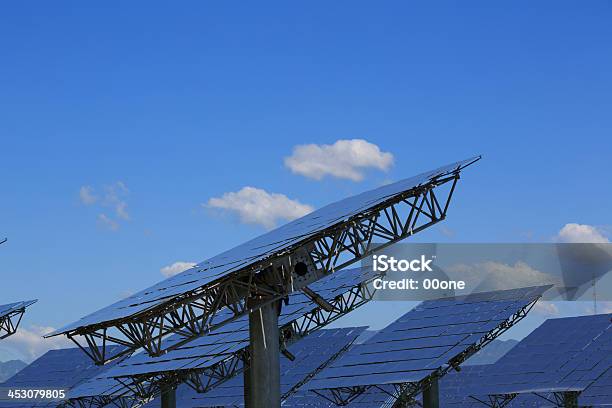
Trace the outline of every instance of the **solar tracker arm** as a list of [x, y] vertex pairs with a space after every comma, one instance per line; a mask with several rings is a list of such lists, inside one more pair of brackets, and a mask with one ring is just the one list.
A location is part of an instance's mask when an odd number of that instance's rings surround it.
[[321, 307], [321, 308], [327, 312], [330, 312], [334, 311], [334, 307], [322, 297], [307, 286], [305, 286], [302, 290], [314, 303]]

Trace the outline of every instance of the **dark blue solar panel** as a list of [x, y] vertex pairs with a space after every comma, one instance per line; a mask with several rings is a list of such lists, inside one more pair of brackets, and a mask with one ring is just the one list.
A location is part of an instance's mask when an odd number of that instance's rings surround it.
[[[356, 328], [322, 329], [312, 334], [287, 348], [296, 357], [293, 362], [285, 358], [281, 358], [281, 394], [286, 393], [325, 363], [336, 354], [349, 345], [364, 331], [366, 327]], [[204, 394], [199, 394], [185, 386], [178, 387], [177, 396], [177, 406], [188, 408], [193, 407], [215, 407], [219, 406], [230, 407], [236, 407], [243, 406], [243, 376], [237, 376]], [[159, 407], [159, 401], [157, 400], [145, 406], [149, 408]]]
[[[95, 365], [89, 357], [78, 348], [69, 348], [49, 351], [2, 384], [0, 386], [4, 388], [29, 388], [62, 389], [67, 390], [72, 388], [89, 378], [108, 368]], [[19, 403], [1, 402], [0, 407], [35, 407], [54, 406], [58, 403]], [[115, 352], [120, 348], [113, 345], [111, 351]]]
[[536, 300], [549, 287], [538, 287], [486, 293], [446, 299], [425, 301], [363, 343], [354, 347], [340, 359], [324, 370], [306, 385], [305, 389], [330, 389], [344, 387], [418, 382], [440, 368], [446, 367], [451, 360], [479, 341], [489, 332], [505, 322], [517, 312]]
[[573, 317], [548, 320], [530, 334], [490, 368], [486, 375], [488, 380], [471, 391], [476, 394], [501, 394], [543, 392], [582, 391], [603, 374], [612, 364], [612, 314], [604, 315]]
[[311, 213], [199, 264], [194, 267], [87, 316], [58, 330], [53, 334], [57, 334], [93, 324], [126, 317], [163, 303], [175, 296], [201, 287], [223, 276], [266, 258], [312, 236], [318, 232], [350, 218], [378, 204], [430, 181], [435, 178], [450, 174], [476, 161], [480, 157], [476, 157], [458, 162], [394, 183], [330, 204]]
[[28, 301], [23, 301], [2, 305], [0, 305], [0, 317], [6, 316], [7, 315], [19, 309], [27, 307], [37, 302], [37, 300], [30, 300]]

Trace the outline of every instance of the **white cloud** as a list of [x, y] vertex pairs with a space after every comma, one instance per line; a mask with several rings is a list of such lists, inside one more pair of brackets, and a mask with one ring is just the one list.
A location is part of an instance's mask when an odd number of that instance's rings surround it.
[[539, 300], [534, 306], [533, 311], [538, 314], [543, 316], [550, 317], [558, 316], [560, 312], [558, 308], [554, 303], [546, 301]]
[[97, 220], [98, 218], [98, 223], [103, 227], [108, 229], [112, 231], [117, 231], [119, 228], [119, 224], [115, 221], [103, 213], [102, 213], [98, 215]]
[[32, 326], [27, 329], [22, 326], [18, 329], [16, 333], [0, 342], [0, 347], [5, 355], [9, 355], [19, 359], [29, 362], [39, 357], [46, 352], [52, 349], [57, 349], [71, 347], [76, 347], [73, 343], [64, 336], [57, 336], [45, 339], [42, 336], [56, 330], [51, 327]]
[[247, 186], [236, 192], [228, 192], [217, 198], [212, 198], [203, 206], [211, 208], [215, 208], [231, 212], [237, 214], [243, 223], [254, 224], [259, 224], [269, 229], [274, 227], [279, 220], [292, 220], [305, 215], [313, 211], [312, 207], [295, 200], [290, 199], [285, 195], [277, 193], [269, 193], [262, 189]]
[[127, 210], [128, 206], [126, 199], [129, 194], [129, 190], [123, 181], [118, 181], [114, 183], [107, 185], [102, 188], [103, 192], [99, 196], [95, 193], [95, 189], [90, 186], [81, 186], [79, 193], [80, 199], [83, 204], [91, 206], [95, 204], [98, 211], [103, 211], [97, 215], [98, 224], [113, 231], [118, 231], [122, 221], [130, 221], [130, 215]]
[[164, 267], [159, 270], [164, 276], [168, 277], [173, 276], [186, 270], [196, 265], [196, 263], [192, 262], [177, 261], [170, 265]]
[[577, 243], [607, 243], [611, 241], [596, 227], [590, 225], [573, 223], [569, 223], [561, 228], [556, 237], [556, 240], [560, 242]]
[[96, 195], [94, 194], [94, 190], [92, 187], [88, 186], [82, 186], [79, 191], [79, 197], [81, 201], [84, 205], [90, 205], [94, 204], [97, 200], [98, 199]]
[[130, 193], [126, 185], [123, 182], [119, 181], [105, 187], [105, 195], [104, 199], [105, 205], [114, 208], [116, 215], [120, 218], [124, 220], [129, 220], [130, 217], [127, 211], [127, 203], [124, 198]]
[[294, 173], [310, 178], [319, 180], [328, 175], [339, 178], [349, 179], [355, 181], [360, 181], [364, 178], [363, 170], [370, 168], [386, 171], [393, 165], [394, 158], [391, 153], [381, 151], [378, 146], [362, 139], [353, 139], [351, 140], [339, 140], [331, 145], [321, 145], [311, 144], [295, 146], [291, 156], [285, 158], [285, 165]]

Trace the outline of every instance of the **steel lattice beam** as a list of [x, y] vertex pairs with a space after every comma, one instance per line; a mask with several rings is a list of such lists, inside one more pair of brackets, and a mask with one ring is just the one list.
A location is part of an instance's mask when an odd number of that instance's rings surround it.
[[89, 397], [65, 401], [57, 406], [61, 408], [100, 408], [104, 407], [111, 408], [109, 407], [124, 408], [139, 408], [146, 404], [148, 400], [125, 396], [120, 397], [112, 396], [92, 396]]
[[[540, 392], [532, 392], [524, 393], [533, 395], [545, 401], [553, 406], [562, 408], [567, 407], [577, 407], [577, 398], [581, 392], [577, 391], [551, 391], [545, 395]], [[472, 395], [471, 398], [491, 408], [503, 408], [507, 406], [517, 397], [522, 393], [506, 393], [504, 394], [492, 394], [488, 395], [488, 401], [484, 401]]]
[[[460, 169], [448, 176], [441, 177], [391, 198], [347, 220], [328, 228], [271, 258], [248, 266], [209, 285], [177, 296], [162, 305], [123, 319], [80, 328], [66, 334], [99, 365], [141, 348], [154, 357], [180, 346], [260, 307], [245, 304], [246, 296], [256, 294], [266, 297], [270, 302], [284, 298], [293, 291], [291, 273], [278, 265], [286, 264], [295, 253], [306, 251], [318, 269], [319, 276], [327, 275], [358, 261], [369, 255], [376, 249], [380, 249], [400, 241], [445, 219], [459, 176]], [[173, 333], [184, 339], [164, 349], [162, 340]], [[111, 355], [105, 345], [111, 343], [125, 346], [124, 351]], [[225, 309], [232, 312], [230, 317], [222, 320], [218, 319], [218, 312]], [[438, 187], [449, 184], [450, 190], [439, 193]]]
[[0, 339], [4, 339], [10, 336], [16, 332], [25, 312], [25, 307], [23, 307], [12, 311], [6, 315], [0, 317]]
[[[449, 360], [445, 366], [439, 368], [429, 375], [420, 381], [416, 382], [392, 384], [395, 388], [394, 398], [396, 398], [393, 408], [405, 407], [409, 403], [413, 403], [415, 397], [428, 387], [434, 379], [438, 379], [444, 376], [451, 370], [456, 369], [465, 361], [520, 321], [527, 315], [539, 299], [539, 296], [531, 302], [523, 307], [506, 320], [502, 322], [492, 330], [487, 333], [476, 343], [471, 345], [458, 355]], [[345, 387], [323, 390], [313, 390], [315, 393], [337, 405], [344, 406], [349, 404], [359, 396], [370, 389], [375, 388], [381, 388], [374, 385], [364, 385], [366, 386], [349, 387]], [[501, 405], [491, 405], [497, 407]]]

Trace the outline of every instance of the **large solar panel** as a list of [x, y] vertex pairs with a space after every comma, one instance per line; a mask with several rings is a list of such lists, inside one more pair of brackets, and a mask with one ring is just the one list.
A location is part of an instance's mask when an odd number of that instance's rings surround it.
[[[155, 373], [172, 372], [174, 376], [177, 372], [203, 370], [237, 357], [249, 345], [249, 333], [248, 318], [244, 317], [233, 321], [183, 346], [172, 350], [163, 356], [152, 357], [145, 353], [140, 353], [127, 358], [70, 391], [68, 395], [69, 399], [80, 399], [97, 395], [120, 395], [126, 392], [123, 386], [120, 386], [114, 378], [128, 378], [141, 375], [154, 375]], [[337, 300], [346, 293], [353, 293], [355, 289], [362, 287], [362, 282], [366, 282], [375, 277], [375, 273], [368, 269], [355, 268], [347, 270], [343, 273], [330, 275], [312, 284], [311, 289], [328, 301]], [[309, 298], [300, 291], [290, 295], [288, 304], [283, 307], [279, 320], [279, 327], [290, 327], [297, 323], [295, 332], [307, 333], [311, 329], [307, 326], [310, 322], [302, 319], [304, 315], [320, 308]], [[317, 318], [317, 325], [311, 328], [317, 328], [327, 323]], [[353, 300], [349, 300], [343, 303], [347, 306]], [[364, 297], [364, 302], [370, 299], [369, 295]], [[170, 337], [167, 341], [172, 342], [176, 338]], [[360, 291], [368, 290], [364, 285]], [[355, 303], [356, 307], [362, 303]]]
[[[291, 361], [285, 358], [281, 358], [281, 393], [286, 396], [295, 387], [307, 379], [330, 360], [334, 358], [348, 348], [365, 329], [365, 326], [355, 328], [322, 329], [299, 341], [288, 348], [295, 357], [295, 361]], [[177, 406], [188, 408], [197, 407], [239, 407], [244, 406], [244, 385], [242, 376], [237, 376], [218, 387], [204, 394], [200, 394], [184, 386], [177, 391]], [[147, 408], [160, 407], [159, 399], [145, 406]]]
[[[96, 330], [108, 324], [117, 324], [123, 319], [152, 310], [159, 306], [176, 301], [183, 295], [212, 284], [221, 282], [231, 274], [283, 253], [335, 226], [355, 217], [360, 217], [380, 205], [417, 189], [426, 184], [456, 173], [481, 157], [476, 157], [458, 162], [394, 183], [330, 204], [303, 217], [198, 264], [194, 267], [89, 315], [54, 332], [50, 336], [63, 333], [84, 334], [84, 328], [89, 327]], [[427, 202], [432, 206], [440, 204]], [[433, 214], [438, 211], [432, 208]]]
[[549, 319], [525, 338], [486, 372], [487, 381], [480, 384], [469, 391], [476, 397], [487, 396], [510, 396], [518, 394], [530, 394], [546, 396], [551, 393], [561, 393], [571, 391], [580, 393], [601, 377], [612, 365], [612, 314]]
[[[26, 389], [30, 388], [39, 389], [58, 389], [69, 390], [85, 380], [108, 368], [96, 366], [86, 355], [76, 348], [69, 348], [49, 351], [0, 385], [1, 389]], [[0, 407], [21, 408], [44, 407], [56, 407], [58, 402], [37, 402], [27, 401], [23, 402], [1, 401]]]
[[528, 288], [482, 293], [459, 297], [425, 301], [363, 343], [356, 346], [312, 379], [305, 387], [340, 403], [348, 403], [357, 395], [370, 387], [388, 384], [395, 385], [412, 385], [413, 390], [408, 392], [408, 397], [421, 392], [425, 381], [431, 376], [440, 377], [459, 364], [508, 328], [515, 321], [523, 317], [548, 287]]

